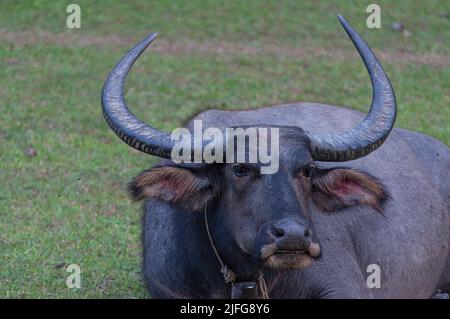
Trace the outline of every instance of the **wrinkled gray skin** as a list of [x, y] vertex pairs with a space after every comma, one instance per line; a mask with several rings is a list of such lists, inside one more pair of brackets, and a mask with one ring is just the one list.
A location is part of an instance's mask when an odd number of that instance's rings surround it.
[[[353, 207], [332, 214], [319, 211], [312, 204], [310, 214], [311, 222], [321, 245], [322, 256], [305, 269], [284, 271], [265, 270], [264, 274], [271, 298], [430, 298], [436, 291], [450, 283], [450, 256], [449, 252], [450, 232], [449, 212], [450, 208], [450, 149], [432, 137], [402, 129], [394, 129], [384, 144], [376, 151], [363, 158], [344, 163], [318, 163], [322, 167], [346, 166], [361, 169], [380, 179], [390, 193], [391, 199], [385, 204], [384, 216], [365, 206]], [[181, 207], [154, 200], [147, 200], [145, 204], [144, 227], [144, 272], [149, 291], [153, 298], [230, 298], [230, 288], [223, 280], [218, 263], [207, 237], [202, 213], [186, 211]], [[226, 127], [268, 125], [300, 127], [312, 133], [322, 133], [344, 131], [353, 127], [364, 118], [364, 114], [350, 109], [317, 104], [291, 104], [246, 111], [224, 111], [212, 110], [201, 113], [194, 119], [202, 119], [204, 126]], [[370, 275], [366, 271], [368, 264], [378, 264], [381, 268], [381, 289], [367, 289], [366, 278]], [[221, 251], [226, 263], [233, 267], [229, 252]], [[210, 229], [214, 236], [214, 219]], [[220, 251], [223, 243], [218, 242]]]

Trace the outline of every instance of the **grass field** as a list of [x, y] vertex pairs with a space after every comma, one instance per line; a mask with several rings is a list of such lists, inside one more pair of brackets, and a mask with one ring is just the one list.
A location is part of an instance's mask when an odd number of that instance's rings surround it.
[[[118, 139], [107, 127], [101, 115], [100, 92], [105, 77], [124, 52], [151, 31], [159, 31], [159, 38], [137, 63], [130, 75], [127, 85], [127, 102], [138, 116], [162, 129], [171, 130], [200, 108], [213, 107], [236, 109], [296, 101], [320, 102], [347, 106], [367, 111], [371, 96], [370, 82], [363, 65], [336, 19], [336, 13], [341, 13], [357, 28], [378, 54], [394, 85], [399, 105], [397, 126], [425, 132], [450, 145], [450, 34], [450, 1], [377, 1], [382, 10], [382, 29], [365, 28], [366, 4], [361, 1], [253, 1], [192, 1], [41, 1], [0, 1], [0, 181], [0, 297], [67, 298], [109, 297], [126, 298], [147, 297], [140, 275], [140, 207], [127, 198], [125, 184], [137, 173], [155, 163], [156, 159], [132, 150]], [[78, 2], [82, 11], [82, 29], [66, 29], [66, 5]], [[67, 289], [66, 284], [66, 264], [79, 264], [82, 272], [82, 289]], [[409, 32], [396, 32], [389, 27], [394, 22], [402, 22]]]

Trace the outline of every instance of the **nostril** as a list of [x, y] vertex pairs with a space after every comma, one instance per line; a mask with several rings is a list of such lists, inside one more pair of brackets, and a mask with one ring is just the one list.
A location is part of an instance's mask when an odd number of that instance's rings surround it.
[[305, 239], [306, 238], [310, 237], [312, 233], [311, 230], [307, 229], [305, 229], [304, 232]]
[[279, 228], [275, 228], [273, 231], [273, 234], [277, 237], [279, 238], [284, 236], [285, 235], [285, 231], [283, 229]]

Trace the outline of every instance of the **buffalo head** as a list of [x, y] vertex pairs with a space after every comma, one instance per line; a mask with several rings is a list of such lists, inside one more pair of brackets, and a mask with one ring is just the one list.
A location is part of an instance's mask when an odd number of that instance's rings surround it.
[[[207, 208], [211, 213], [211, 224], [218, 247], [225, 259], [239, 257], [242, 268], [252, 269], [257, 266], [264, 266], [274, 269], [306, 268], [320, 253], [320, 245], [310, 218], [313, 206], [323, 212], [335, 212], [354, 205], [367, 205], [379, 211], [387, 195], [381, 183], [369, 174], [349, 168], [321, 168], [316, 162], [339, 162], [352, 160], [365, 156], [378, 148], [385, 141], [393, 126], [396, 115], [396, 103], [394, 93], [386, 74], [370, 48], [343, 18], [339, 16], [339, 20], [362, 57], [370, 76], [373, 88], [373, 98], [370, 112], [361, 123], [349, 131], [318, 135], [314, 135], [296, 127], [279, 127], [279, 169], [273, 174], [260, 174], [260, 163], [239, 162], [231, 163], [174, 163], [171, 159], [171, 153], [174, 143], [169, 133], [159, 131], [136, 118], [127, 107], [124, 96], [124, 82], [131, 67], [140, 54], [155, 38], [156, 34], [151, 34], [126, 54], [113, 70], [105, 83], [102, 94], [102, 103], [104, 116], [111, 129], [130, 146], [141, 151], [165, 159], [160, 164], [134, 178], [130, 185], [131, 196], [136, 200], [151, 198], [161, 200], [195, 213]], [[206, 145], [200, 144], [201, 150]]]

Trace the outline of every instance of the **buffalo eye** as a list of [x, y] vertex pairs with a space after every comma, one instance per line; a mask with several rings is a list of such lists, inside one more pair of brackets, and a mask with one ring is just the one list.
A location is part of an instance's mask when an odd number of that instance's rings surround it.
[[235, 164], [232, 166], [232, 170], [235, 176], [240, 177], [247, 176], [249, 172], [249, 169], [245, 166], [241, 164]]
[[311, 164], [311, 165], [304, 169], [303, 171], [303, 175], [308, 178], [310, 178], [314, 173], [316, 168], [314, 164]]

